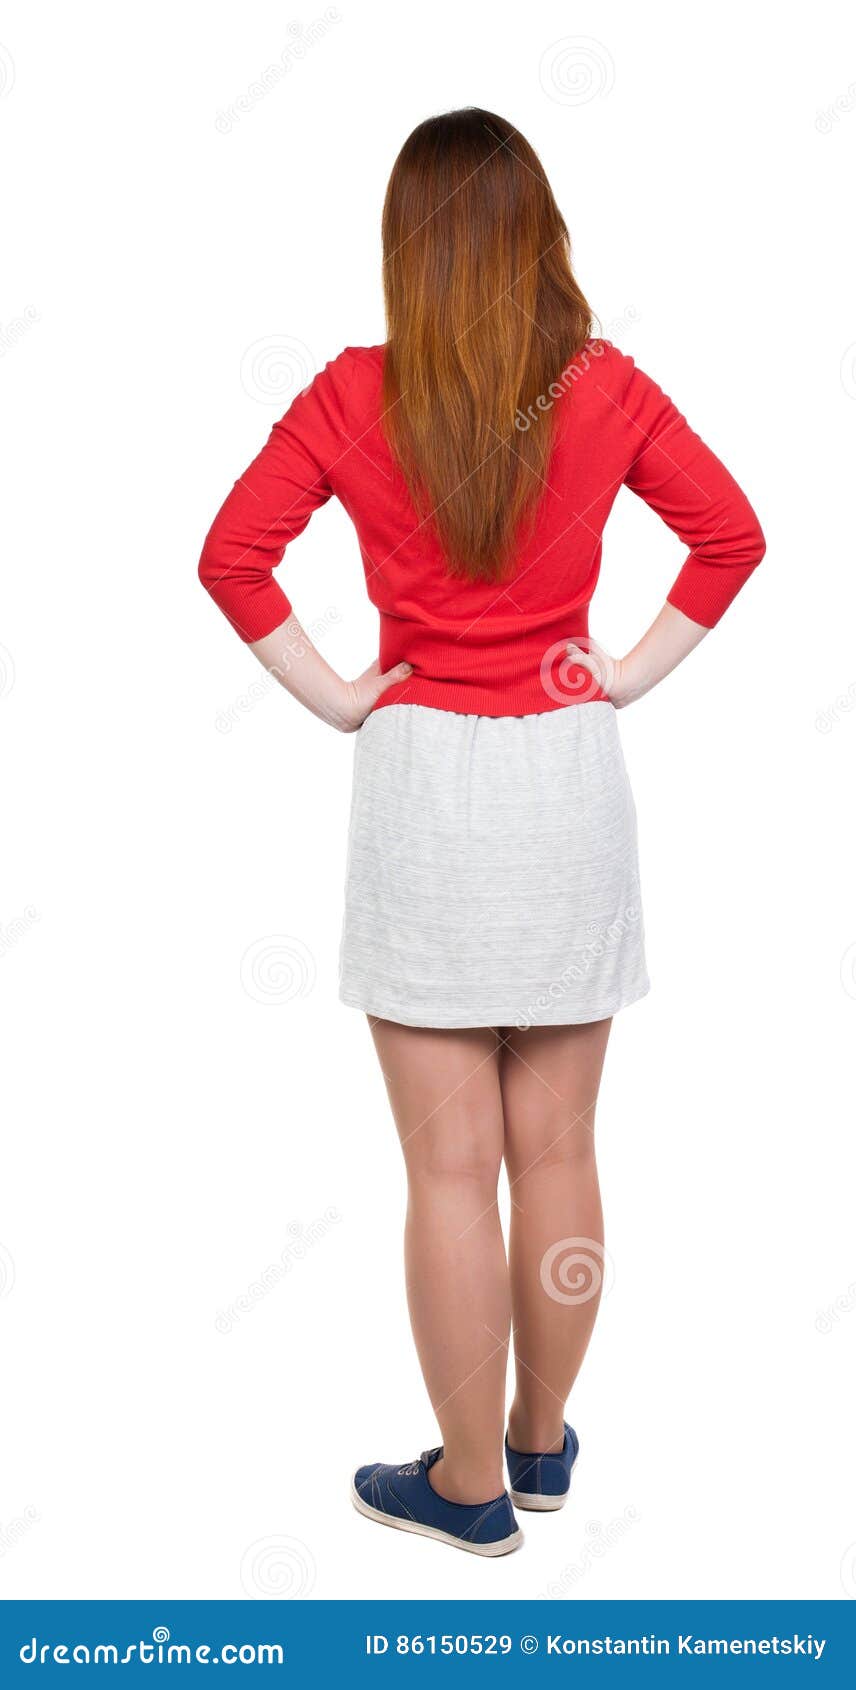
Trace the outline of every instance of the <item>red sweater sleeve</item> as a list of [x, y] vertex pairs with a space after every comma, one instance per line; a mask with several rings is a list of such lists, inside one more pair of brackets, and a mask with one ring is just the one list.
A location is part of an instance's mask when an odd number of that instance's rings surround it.
[[349, 353], [345, 352], [321, 371], [274, 426], [266, 444], [233, 487], [214, 520], [205, 541], [198, 571], [201, 582], [244, 640], [250, 643], [271, 633], [287, 619], [291, 611], [290, 601], [272, 576], [289, 542], [304, 530], [313, 512], [333, 495], [329, 473], [349, 445], [343, 431], [341, 388], [347, 382]]
[[722, 463], [693, 430], [665, 393], [628, 358], [631, 373], [621, 406], [638, 445], [624, 483], [649, 504], [690, 550], [683, 566], [668, 595], [668, 601], [694, 621], [709, 628], [715, 625], [764, 555], [765, 543], [759, 522], [747, 498]]

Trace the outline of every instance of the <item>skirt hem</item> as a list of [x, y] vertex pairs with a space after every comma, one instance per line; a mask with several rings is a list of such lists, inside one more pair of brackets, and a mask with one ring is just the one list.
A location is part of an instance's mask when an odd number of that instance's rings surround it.
[[503, 1026], [524, 1030], [538, 1026], [584, 1025], [611, 1018], [621, 1010], [643, 999], [650, 991], [650, 981], [646, 978], [639, 988], [629, 990], [613, 1003], [586, 1009], [584, 1013], [574, 1014], [558, 1003], [553, 1014], [546, 1010], [521, 1019], [519, 1011], [501, 1014], [478, 1012], [427, 1010], [421, 1013], [395, 1005], [378, 1006], [375, 999], [370, 1003], [355, 995], [349, 995], [340, 990], [339, 1001], [346, 1006], [360, 1010], [368, 1016], [415, 1028], [458, 1030]]

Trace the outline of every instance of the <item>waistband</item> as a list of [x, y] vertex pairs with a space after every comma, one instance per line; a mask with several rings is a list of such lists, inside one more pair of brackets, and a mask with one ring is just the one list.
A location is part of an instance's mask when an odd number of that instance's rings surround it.
[[406, 660], [414, 673], [382, 694], [375, 709], [397, 703], [409, 703], [466, 714], [501, 717], [538, 714], [581, 703], [608, 702], [608, 697], [588, 670], [568, 659], [566, 647], [571, 640], [585, 647], [588, 631], [587, 608], [556, 614], [548, 613], [533, 623], [512, 624], [504, 617], [501, 633], [492, 622], [476, 622], [457, 631], [408, 618], [380, 613], [380, 665], [383, 672]]

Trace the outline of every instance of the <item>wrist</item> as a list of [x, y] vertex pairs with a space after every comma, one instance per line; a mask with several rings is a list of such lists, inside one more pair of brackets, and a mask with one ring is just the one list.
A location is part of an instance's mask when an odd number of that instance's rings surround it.
[[633, 651], [624, 657], [616, 661], [614, 683], [610, 696], [617, 707], [622, 707], [635, 701], [649, 690], [653, 682], [644, 665], [640, 663], [637, 652]]

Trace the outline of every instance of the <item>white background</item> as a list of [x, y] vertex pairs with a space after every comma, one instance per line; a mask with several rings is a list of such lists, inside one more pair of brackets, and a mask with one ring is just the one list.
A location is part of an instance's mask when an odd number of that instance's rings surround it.
[[[856, 1031], [853, 757], [856, 722], [852, 468], [856, 413], [856, 321], [851, 218], [856, 115], [856, 29], [842, 6], [636, 5], [342, 3], [321, 34], [322, 8], [267, 4], [7, 6], [0, 117], [5, 167], [2, 358], [5, 550], [0, 988], [3, 994], [1, 1596], [289, 1596], [852, 1597], [856, 1589], [852, 1353], [856, 1330], [853, 1109], [847, 1074]], [[584, 1447], [571, 1507], [527, 1520], [523, 1552], [487, 1563], [366, 1524], [348, 1505], [348, 1473], [359, 1461], [410, 1458], [437, 1437], [409, 1339], [399, 1255], [404, 1177], [365, 1020], [337, 1003], [337, 958], [352, 745], [274, 692], [196, 582], [196, 558], [216, 508], [298, 386], [344, 346], [382, 340], [378, 215], [396, 149], [426, 114], [472, 102], [512, 119], [540, 151], [572, 232], [577, 273], [608, 334], [665, 387], [746, 488], [767, 530], [768, 558], [720, 627], [678, 675], [620, 719], [638, 809], [652, 994], [615, 1024], [598, 1126], [614, 1281], [571, 1410]], [[375, 653], [376, 626], [348, 519], [329, 505], [293, 549], [282, 572], [299, 614], [343, 673], [358, 673]], [[632, 643], [659, 607], [683, 554], [649, 511], [623, 492], [609, 527], [591, 631], [616, 652]], [[250, 1290], [285, 1251], [290, 1268], [259, 1297]]]

